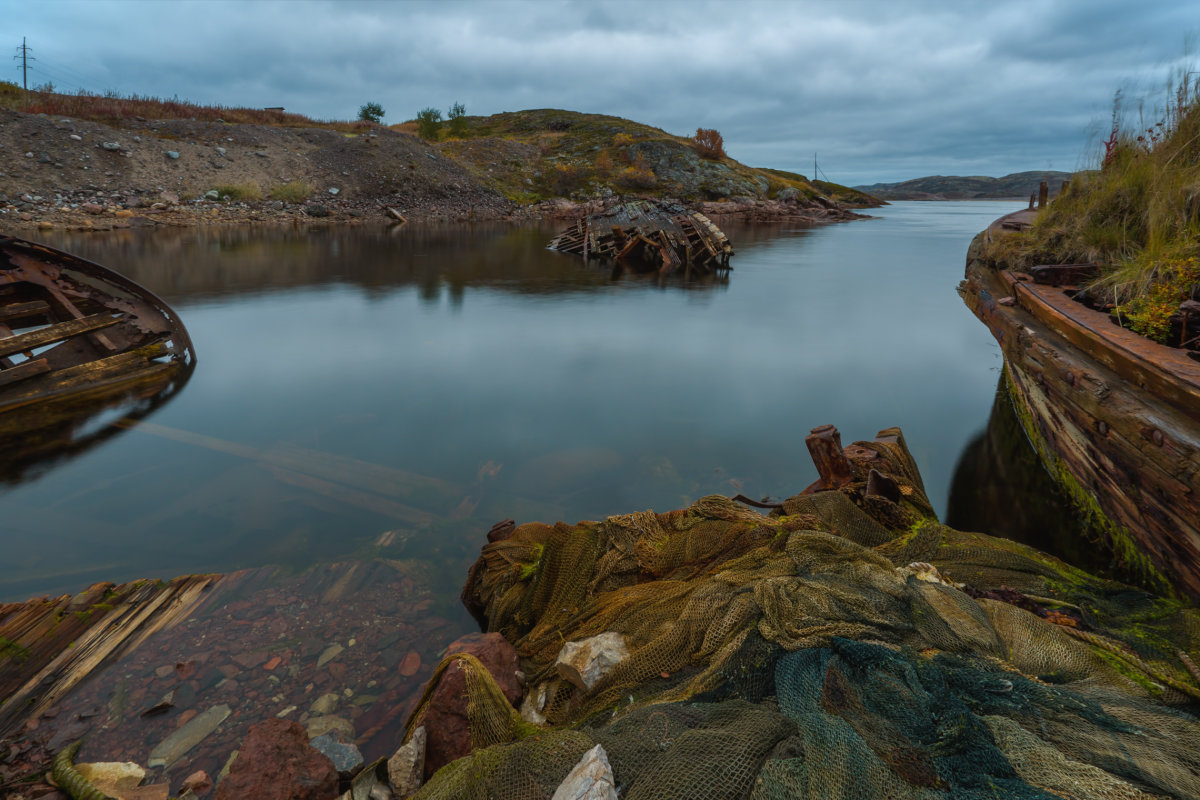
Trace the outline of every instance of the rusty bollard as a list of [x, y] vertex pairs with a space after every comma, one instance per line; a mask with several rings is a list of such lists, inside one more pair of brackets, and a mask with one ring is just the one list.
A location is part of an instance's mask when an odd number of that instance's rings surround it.
[[827, 424], [813, 428], [805, 440], [811, 456], [820, 476], [821, 489], [836, 489], [853, 481], [853, 474], [850, 463], [844, 453], [840, 439], [840, 433], [835, 426]]

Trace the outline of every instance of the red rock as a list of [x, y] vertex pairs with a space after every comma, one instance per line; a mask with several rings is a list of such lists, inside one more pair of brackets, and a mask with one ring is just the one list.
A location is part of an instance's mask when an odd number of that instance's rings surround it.
[[181, 794], [190, 790], [199, 797], [212, 789], [213, 784], [207, 772], [203, 770], [199, 770], [186, 777], [180, 787]]
[[421, 663], [420, 655], [415, 650], [409, 652], [403, 659], [400, 664], [398, 670], [400, 674], [406, 677], [412, 676], [419, 670]]
[[330, 800], [337, 795], [338, 775], [330, 759], [309, 746], [305, 728], [297, 722], [280, 719], [271, 719], [251, 726], [227, 777], [219, 784], [214, 800], [241, 800], [248, 797], [257, 800]]
[[273, 670], [277, 667], [282, 663], [282, 657], [276, 656], [269, 660], [263, 665], [263, 669], [268, 670]]
[[[451, 665], [443, 674], [433, 693], [421, 723], [425, 726], [427, 733], [425, 775], [427, 779], [442, 766], [471, 752], [471, 745], [467, 718], [465, 674], [457, 665]], [[471, 634], [458, 638], [447, 647], [447, 655], [465, 652], [475, 656], [491, 673], [509, 701], [516, 705], [520, 700], [522, 692], [515, 674], [519, 667], [519, 659], [514, 648], [498, 633]]]

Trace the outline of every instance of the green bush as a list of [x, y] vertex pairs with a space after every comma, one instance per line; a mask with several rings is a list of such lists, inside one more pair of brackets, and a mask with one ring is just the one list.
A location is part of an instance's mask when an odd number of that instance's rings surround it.
[[302, 181], [292, 181], [272, 188], [269, 193], [269, 197], [273, 200], [291, 203], [300, 203], [306, 201], [313, 191], [312, 187]]
[[451, 108], [448, 113], [447, 118], [449, 122], [449, 130], [451, 135], [457, 137], [461, 137], [466, 134], [467, 128], [465, 109], [464, 105], [456, 102]]
[[386, 113], [379, 103], [369, 102], [360, 107], [358, 119], [362, 121], [374, 123], [380, 123]]
[[223, 200], [227, 196], [230, 201], [253, 201], [262, 199], [262, 192], [259, 186], [255, 184], [234, 184], [230, 185], [220, 185], [213, 187], [214, 189]]
[[419, 111], [416, 118], [418, 129], [418, 133], [421, 138], [432, 141], [438, 138], [441, 120], [441, 113], [437, 108], [428, 107]]

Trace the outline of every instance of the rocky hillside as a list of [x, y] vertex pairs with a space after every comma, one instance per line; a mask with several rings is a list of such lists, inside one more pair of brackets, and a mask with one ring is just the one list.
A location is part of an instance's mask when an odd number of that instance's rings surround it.
[[1071, 173], [1056, 171], [1028, 171], [995, 178], [984, 176], [929, 176], [896, 183], [879, 183], [854, 187], [859, 190], [886, 200], [963, 200], [1026, 199], [1037, 192], [1041, 181], [1047, 181], [1051, 196], [1057, 196], [1063, 181], [1071, 179]]
[[579, 203], [594, 204], [619, 195], [668, 196], [707, 206], [711, 213], [818, 221], [852, 218], [849, 207], [878, 205], [874, 197], [836, 184], [812, 182], [795, 173], [748, 167], [730, 158], [702, 158], [690, 140], [620, 118], [542, 109], [466, 119], [459, 135], [427, 141], [416, 135], [414, 123], [387, 127], [365, 123], [319, 123], [296, 118], [232, 122], [238, 109], [185, 108], [188, 118], [164, 116], [171, 110], [143, 104], [124, 114], [110, 104], [94, 111], [78, 97], [63, 96], [62, 114], [47, 96], [39, 113], [27, 113], [0, 101], [0, 228], [61, 227], [96, 228], [137, 225], [286, 220], [298, 216], [377, 219], [387, 213], [410, 219], [494, 219], [576, 213]]
[[[865, 193], [832, 183], [810, 181], [803, 175], [777, 170], [749, 167], [731, 158], [703, 158], [689, 138], [675, 136], [662, 130], [617, 117], [550, 109], [541, 109], [465, 118], [462, 131], [436, 145], [441, 152], [467, 168], [482, 182], [496, 188], [517, 203], [530, 203], [553, 197], [588, 198], [613, 194], [636, 194], [673, 197], [692, 202], [729, 200], [736, 197], [763, 200], [792, 197], [810, 201], [822, 197], [850, 207], [877, 206], [879, 201]], [[394, 129], [414, 132], [415, 124], [406, 123]]]

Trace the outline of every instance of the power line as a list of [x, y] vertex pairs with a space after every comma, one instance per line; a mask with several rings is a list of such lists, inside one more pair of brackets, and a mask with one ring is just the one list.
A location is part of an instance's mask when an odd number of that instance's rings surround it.
[[28, 62], [36, 59], [29, 55], [31, 49], [27, 46], [25, 37], [23, 37], [22, 44], [17, 48], [18, 54], [14, 56], [14, 60], [20, 59], [23, 76], [23, 87], [26, 92], [28, 91]]

